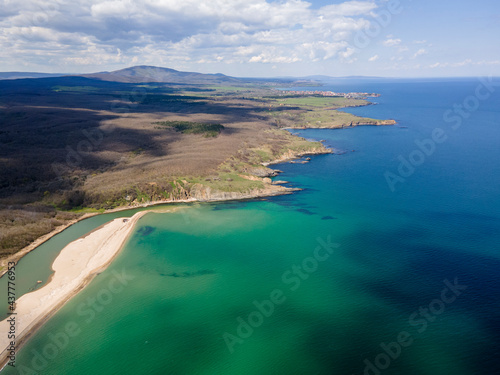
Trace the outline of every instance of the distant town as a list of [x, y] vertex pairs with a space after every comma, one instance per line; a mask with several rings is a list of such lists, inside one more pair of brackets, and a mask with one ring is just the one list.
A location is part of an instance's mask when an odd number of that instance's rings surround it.
[[318, 96], [333, 97], [339, 97], [352, 98], [361, 99], [371, 97], [380, 97], [380, 94], [376, 93], [356, 92], [344, 93], [340, 92], [326, 91], [306, 91], [284, 90], [279, 90], [279, 93], [284, 96], [285, 95], [308, 96], [314, 95]]

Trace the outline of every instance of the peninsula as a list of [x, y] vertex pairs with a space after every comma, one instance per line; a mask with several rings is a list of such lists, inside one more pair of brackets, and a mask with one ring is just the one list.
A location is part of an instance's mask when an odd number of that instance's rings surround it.
[[362, 125], [390, 125], [395, 121], [361, 118], [338, 110], [342, 108], [371, 104], [371, 102], [346, 95], [324, 96], [294, 92], [277, 93], [275, 87], [297, 86], [292, 80], [248, 80], [225, 76], [182, 72], [164, 68], [140, 66], [113, 72], [82, 76], [70, 76], [29, 79], [0, 80], [0, 114], [4, 122], [0, 132], [0, 140], [4, 146], [0, 152], [0, 273], [5, 273], [7, 261], [15, 261], [38, 244], [85, 215], [151, 204], [192, 200], [202, 201], [245, 198], [291, 193], [291, 189], [272, 182], [270, 178], [279, 173], [263, 165], [307, 155], [332, 152], [319, 142], [311, 142], [290, 133], [283, 128], [338, 128]]

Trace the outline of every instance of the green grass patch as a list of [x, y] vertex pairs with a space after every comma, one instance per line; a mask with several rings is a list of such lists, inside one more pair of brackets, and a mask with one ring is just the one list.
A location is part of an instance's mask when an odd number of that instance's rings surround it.
[[143, 192], [137, 188], [135, 188], [137, 197], [136, 200], [141, 203], [145, 203], [150, 201], [150, 199], [149, 195]]
[[377, 124], [379, 120], [357, 116], [349, 113], [333, 110], [317, 110], [315, 111], [309, 111], [302, 115], [302, 119], [296, 124], [299, 126], [304, 126], [317, 128], [346, 127], [359, 124]]
[[279, 99], [276, 100], [277, 103], [283, 104], [289, 106], [304, 106], [321, 107], [336, 108], [358, 106], [369, 104], [369, 102], [364, 100], [348, 98], [340, 97], [333, 97], [313, 96], [308, 97], [294, 97]]
[[206, 137], [217, 137], [220, 132], [224, 129], [224, 126], [220, 124], [204, 123], [193, 122], [183, 121], [161, 121], [159, 122], [152, 123], [160, 127], [172, 128], [181, 133], [186, 134], [200, 134]]
[[238, 192], [243, 193], [248, 192], [255, 189], [260, 189], [264, 188], [263, 182], [259, 181], [254, 181], [246, 179], [233, 172], [228, 173], [220, 172], [216, 181], [212, 178], [208, 181], [199, 181], [203, 185], [208, 186], [219, 191], [228, 192]]
[[81, 92], [79, 93], [95, 92], [100, 91], [100, 89], [96, 87], [90, 86], [55, 86], [51, 89], [56, 92], [63, 92], [61, 91], [68, 92]]
[[255, 149], [254, 151], [259, 157], [261, 162], [266, 162], [272, 160], [272, 156], [270, 151], [261, 149]]
[[[198, 96], [186, 95], [179, 95], [157, 94], [148, 94], [139, 100], [141, 104], [148, 104], [171, 103], [181, 103], [185, 102], [189, 103], [193, 100], [197, 100], [202, 99]], [[137, 96], [137, 94], [134, 95]]]
[[70, 210], [67, 211], [69, 212], [81, 214], [84, 213], [103, 213], [105, 212], [105, 208], [97, 209], [89, 207], [77, 207], [79, 208], [74, 208]]
[[244, 87], [226, 86], [208, 86], [207, 89], [219, 91], [229, 92], [233, 92], [248, 91], [249, 89], [248, 87]]
[[292, 141], [282, 149], [282, 152], [286, 152], [286, 151], [290, 150], [303, 153], [317, 149], [323, 146], [321, 142], [311, 142], [299, 137], [297, 138]]

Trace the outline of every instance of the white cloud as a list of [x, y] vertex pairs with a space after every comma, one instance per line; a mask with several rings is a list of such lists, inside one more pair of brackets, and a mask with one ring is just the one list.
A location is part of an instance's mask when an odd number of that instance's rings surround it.
[[378, 60], [379, 58], [379, 56], [377, 55], [375, 55], [371, 57], [367, 60], [370, 62], [373, 62]]
[[454, 68], [475, 65], [475, 66], [496, 65], [500, 65], [500, 60], [490, 60], [474, 61], [471, 59], [467, 59], [462, 61], [453, 63], [447, 62], [441, 63], [443, 62], [437, 62], [433, 64], [429, 65], [429, 68]]
[[349, 1], [312, 10], [309, 2], [298, 0], [272, 1], [260, 0], [214, 0], [202, 2], [198, 0], [72, 0], [25, 0], [21, 3], [7, 0], [0, 0], [2, 15], [0, 19], [0, 46], [7, 61], [47, 65], [72, 64], [76, 65], [119, 64], [146, 63], [168, 65], [173, 61], [205, 61], [281, 63], [328, 60], [351, 61], [354, 53], [348, 42], [355, 32], [369, 26], [373, 19], [377, 4], [373, 1]]
[[413, 56], [413, 58], [417, 58], [419, 56], [423, 55], [428, 54], [427, 50], [423, 48], [419, 49]]
[[393, 38], [389, 38], [383, 42], [384, 45], [388, 47], [396, 46], [400, 44], [402, 42], [401, 39]]
[[327, 16], [346, 16], [365, 15], [372, 11], [376, 9], [376, 4], [372, 2], [366, 1], [350, 1], [340, 4], [328, 5], [324, 7], [320, 10], [320, 14]]

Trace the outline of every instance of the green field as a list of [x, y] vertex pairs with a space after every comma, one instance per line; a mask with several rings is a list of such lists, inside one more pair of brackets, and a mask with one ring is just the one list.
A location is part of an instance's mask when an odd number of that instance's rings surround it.
[[100, 89], [96, 87], [92, 86], [55, 86], [51, 89], [56, 92], [71, 92], [86, 93], [90, 93], [100, 91]]
[[212, 90], [228, 92], [234, 92], [249, 91], [250, 89], [250, 87], [246, 87], [226, 86], [209, 86], [205, 88], [209, 89], [207, 90]]
[[348, 113], [335, 110], [318, 110], [314, 111], [310, 111], [303, 114], [302, 121], [300, 122], [303, 126], [319, 128], [325, 128], [338, 127], [362, 124], [371, 124], [375, 125], [379, 123], [379, 121], [371, 118], [364, 118]]
[[201, 134], [207, 137], [216, 137], [224, 128], [224, 126], [220, 124], [204, 123], [193, 122], [185, 121], [161, 121], [152, 123], [161, 127], [169, 127], [175, 129], [175, 130], [184, 134]]
[[369, 102], [364, 100], [355, 99], [339, 97], [308, 96], [310, 97], [293, 97], [281, 99], [278, 99], [275, 101], [281, 104], [285, 104], [291, 106], [302, 106], [323, 107], [338, 108], [345, 107], [360, 106], [369, 104]]

